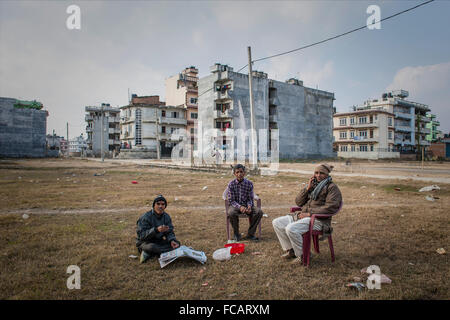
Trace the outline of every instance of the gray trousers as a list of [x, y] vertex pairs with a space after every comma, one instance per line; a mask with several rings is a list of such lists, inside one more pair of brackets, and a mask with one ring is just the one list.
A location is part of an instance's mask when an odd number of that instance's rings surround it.
[[258, 225], [263, 215], [263, 211], [259, 208], [254, 206], [252, 207], [252, 211], [250, 215], [245, 214], [241, 213], [239, 209], [237, 209], [234, 207], [230, 206], [228, 210], [228, 214], [231, 226], [232, 226], [235, 235], [240, 233], [239, 232], [239, 216], [250, 217], [250, 221], [249, 228], [247, 234], [251, 236], [254, 236]]
[[[287, 215], [274, 219], [272, 222], [274, 230], [280, 242], [281, 246], [283, 250], [288, 250], [293, 248], [294, 252], [297, 257], [302, 257], [303, 234], [309, 231], [309, 227], [311, 218], [309, 217], [305, 218], [295, 221], [291, 215]], [[322, 230], [323, 226], [322, 222], [319, 219], [315, 219], [313, 229], [318, 231]]]

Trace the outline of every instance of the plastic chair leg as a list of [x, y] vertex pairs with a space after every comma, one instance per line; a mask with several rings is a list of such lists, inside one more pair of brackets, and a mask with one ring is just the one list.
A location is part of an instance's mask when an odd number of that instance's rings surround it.
[[331, 234], [328, 238], [330, 251], [331, 255], [331, 259], [333, 263], [335, 260], [334, 249], [333, 244], [332, 237]]

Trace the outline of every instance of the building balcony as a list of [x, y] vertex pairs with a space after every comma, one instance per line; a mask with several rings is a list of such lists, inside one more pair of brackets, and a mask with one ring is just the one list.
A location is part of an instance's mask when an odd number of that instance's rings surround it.
[[429, 134], [431, 133], [431, 129], [427, 128], [421, 128], [420, 131], [421, 134]]
[[91, 115], [85, 115], [85, 121], [89, 122], [87, 121], [93, 121], [93, 116]]
[[413, 145], [413, 144], [410, 139], [406, 139], [404, 140], [401, 138], [395, 138], [394, 143], [397, 145]]
[[274, 115], [269, 115], [269, 122], [278, 122], [278, 115], [276, 114], [272, 114]]
[[215, 82], [222, 81], [226, 81], [230, 80], [230, 77], [228, 69], [227, 71], [217, 72], [214, 73], [214, 76], [213, 81]]
[[394, 112], [396, 118], [409, 119], [413, 119], [413, 115], [409, 113], [398, 112]]
[[162, 141], [177, 142], [182, 140], [183, 138], [182, 134], [178, 139], [173, 139], [174, 133], [159, 133], [158, 136], [159, 140]]
[[187, 125], [187, 119], [183, 118], [176, 118], [160, 117], [159, 119], [159, 123], [162, 124], [168, 124]]
[[114, 128], [109, 128], [109, 129], [108, 133], [111, 134], [119, 134], [121, 133], [120, 129]]
[[117, 117], [108, 117], [108, 122], [111, 123], [117, 123], [115, 122], [119, 123], [120, 121], [120, 117], [116, 116]]
[[232, 111], [229, 109], [227, 109], [222, 112], [221, 110], [216, 110], [216, 117], [214, 118], [230, 118], [234, 117], [232, 115]]
[[93, 132], [93, 128], [88, 126], [86, 128], [86, 132]]
[[232, 99], [233, 97], [233, 92], [229, 90], [227, 90], [223, 93], [219, 91], [216, 91], [214, 94], [214, 99], [217, 100], [223, 100]]
[[395, 130], [397, 131], [408, 132], [412, 132], [412, 128], [408, 126], [395, 126]]

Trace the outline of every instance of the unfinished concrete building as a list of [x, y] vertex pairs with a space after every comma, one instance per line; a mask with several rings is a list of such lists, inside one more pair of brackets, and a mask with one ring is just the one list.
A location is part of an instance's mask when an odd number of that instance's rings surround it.
[[[105, 157], [112, 157], [114, 153], [119, 151], [120, 147], [120, 109], [111, 107], [110, 104], [102, 103], [102, 106], [86, 106], [85, 109], [86, 113], [85, 120], [87, 123], [86, 129], [87, 137], [87, 155], [97, 157], [101, 156], [102, 144], [103, 141], [103, 151]], [[103, 138], [102, 135], [102, 127], [103, 129]]]
[[0, 97], [0, 157], [10, 157], [14, 158], [29, 157], [46, 157], [46, 130], [48, 113], [44, 110], [42, 104], [36, 101], [23, 101], [12, 98]]
[[[264, 72], [253, 71], [253, 88], [255, 127], [258, 137], [258, 150], [261, 150], [261, 142], [266, 145], [262, 147], [270, 151], [272, 134], [277, 130], [279, 137], [279, 155], [280, 159], [309, 158], [335, 157], [332, 147], [333, 138], [332, 127], [334, 93], [304, 87], [302, 81], [293, 78], [283, 82], [269, 79]], [[226, 65], [216, 64], [210, 68], [211, 74], [199, 80], [199, 123], [202, 127], [202, 131], [213, 128], [219, 129], [214, 142], [218, 149], [238, 150], [237, 139], [235, 133], [237, 129], [249, 130], [250, 124], [249, 80], [247, 74], [234, 72], [232, 68]], [[268, 139], [261, 139], [265, 134]]]

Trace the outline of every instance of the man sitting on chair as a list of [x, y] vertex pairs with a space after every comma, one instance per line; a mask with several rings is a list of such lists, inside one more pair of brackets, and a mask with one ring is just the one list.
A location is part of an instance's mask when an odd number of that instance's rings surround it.
[[261, 209], [254, 206], [254, 195], [252, 182], [244, 178], [245, 174], [245, 168], [242, 164], [238, 164], [233, 167], [233, 173], [236, 179], [230, 181], [227, 188], [228, 192], [228, 199], [230, 203], [228, 214], [234, 233], [234, 240], [239, 241], [241, 240], [241, 236], [239, 232], [239, 215], [247, 215], [250, 219], [250, 223], [247, 235], [244, 239], [259, 240], [255, 235], [257, 227], [262, 217], [263, 213]]
[[[302, 207], [301, 211], [274, 219], [272, 223], [283, 250], [288, 251], [281, 256], [288, 259], [291, 258], [296, 258], [292, 263], [297, 263], [302, 262], [302, 256], [303, 234], [309, 231], [310, 222], [312, 214], [333, 214], [338, 211], [342, 200], [342, 195], [337, 185], [332, 182], [332, 178], [329, 175], [333, 167], [326, 164], [321, 164], [315, 168], [314, 176], [310, 178], [307, 186], [299, 192], [295, 200], [296, 204], [300, 207]], [[323, 219], [316, 218], [314, 222], [313, 230], [323, 231], [325, 236], [331, 232], [331, 217]]]

